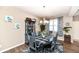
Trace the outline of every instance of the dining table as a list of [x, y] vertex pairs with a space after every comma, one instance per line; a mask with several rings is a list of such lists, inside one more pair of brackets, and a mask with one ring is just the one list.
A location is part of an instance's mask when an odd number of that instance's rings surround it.
[[53, 35], [52, 37], [48, 36], [44, 37], [39, 36], [35, 37], [35, 42], [39, 42], [36, 44], [36, 46], [41, 44], [45, 46], [46, 45], [51, 45], [51, 43], [53, 40]]

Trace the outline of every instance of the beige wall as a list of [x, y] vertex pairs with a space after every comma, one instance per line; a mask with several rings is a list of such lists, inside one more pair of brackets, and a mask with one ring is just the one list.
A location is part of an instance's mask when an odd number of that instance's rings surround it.
[[75, 15], [73, 18], [73, 39], [77, 41], [79, 41], [79, 15]]
[[[30, 15], [23, 11], [18, 9], [15, 7], [0, 7], [0, 51], [13, 47], [19, 45], [19, 44], [23, 44], [25, 41], [25, 22], [24, 21], [26, 17], [36, 18], [34, 17], [31, 15]], [[13, 22], [6, 22], [4, 19], [4, 18], [7, 14], [8, 15], [15, 17], [14, 18], [12, 21]], [[17, 22], [21, 24], [20, 28], [21, 29], [17, 30], [13, 27], [16, 27], [14, 26], [15, 22]]]
[[63, 19], [63, 26], [66, 26], [67, 21], [69, 24], [70, 22], [70, 26], [72, 26], [72, 20], [73, 20], [72, 16], [64, 16]]
[[79, 21], [74, 21], [73, 24], [73, 38], [75, 41], [79, 41]]

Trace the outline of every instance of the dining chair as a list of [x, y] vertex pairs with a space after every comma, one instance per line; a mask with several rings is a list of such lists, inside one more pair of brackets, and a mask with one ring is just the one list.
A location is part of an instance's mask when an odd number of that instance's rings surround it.
[[53, 38], [51, 50], [56, 53], [57, 51], [57, 53], [61, 53], [64, 52], [63, 44], [61, 43], [57, 40], [58, 36], [58, 32], [54, 38]]

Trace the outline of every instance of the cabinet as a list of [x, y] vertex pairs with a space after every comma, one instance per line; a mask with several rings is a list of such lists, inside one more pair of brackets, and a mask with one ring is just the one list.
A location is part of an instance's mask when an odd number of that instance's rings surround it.
[[28, 43], [29, 37], [30, 36], [31, 36], [34, 31], [35, 33], [35, 21], [36, 23], [35, 19], [32, 19], [27, 17], [25, 21], [25, 43]]
[[64, 35], [64, 42], [67, 43], [71, 43], [71, 35]]

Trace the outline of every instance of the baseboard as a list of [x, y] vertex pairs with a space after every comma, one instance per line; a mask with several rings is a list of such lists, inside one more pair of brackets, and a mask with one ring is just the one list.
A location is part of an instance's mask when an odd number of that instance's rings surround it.
[[79, 39], [75, 39], [74, 41], [79, 42]]
[[1, 53], [9, 50], [19, 46], [25, 44], [23, 43], [25, 42], [21, 43], [17, 45], [11, 47], [3, 50], [1, 51], [0, 52]]

